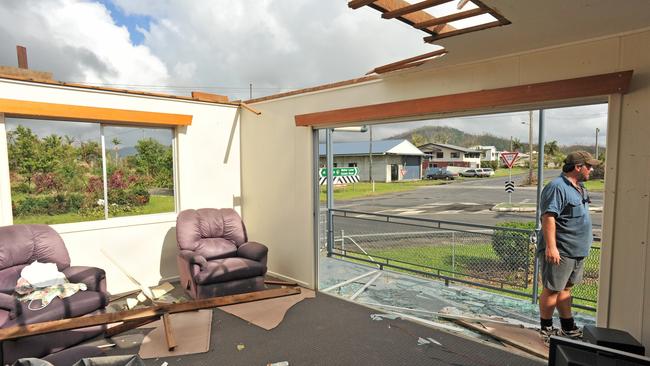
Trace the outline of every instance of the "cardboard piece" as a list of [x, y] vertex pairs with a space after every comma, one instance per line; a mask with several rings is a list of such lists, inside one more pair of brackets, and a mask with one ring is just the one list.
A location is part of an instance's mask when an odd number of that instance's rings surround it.
[[156, 327], [151, 332], [144, 337], [139, 353], [140, 357], [144, 359], [163, 357], [167, 357], [206, 352], [209, 350], [212, 319], [212, 309], [171, 314], [170, 319], [173, 324], [173, 330], [176, 343], [172, 351], [168, 347], [163, 322], [160, 320], [140, 328], [147, 328]]
[[231, 314], [260, 327], [266, 330], [270, 330], [278, 326], [284, 318], [287, 311], [294, 305], [306, 298], [313, 298], [317, 295], [312, 290], [301, 288], [301, 293], [295, 295], [287, 296], [280, 298], [269, 299], [247, 303], [224, 306], [220, 307], [219, 309]]
[[523, 327], [485, 321], [473, 323], [460, 319], [455, 319], [454, 322], [465, 327], [476, 331], [483, 334], [488, 335], [504, 343], [517, 348], [535, 356], [545, 359], [548, 359], [549, 348], [544, 343], [537, 330], [523, 328]]

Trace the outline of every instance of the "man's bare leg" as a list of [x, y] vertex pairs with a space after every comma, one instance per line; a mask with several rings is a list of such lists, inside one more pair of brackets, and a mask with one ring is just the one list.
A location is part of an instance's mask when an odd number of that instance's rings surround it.
[[543, 319], [551, 319], [556, 307], [558, 307], [558, 297], [561, 292], [553, 291], [547, 288], [543, 288], [542, 295], [541, 293], [539, 301], [540, 317]]

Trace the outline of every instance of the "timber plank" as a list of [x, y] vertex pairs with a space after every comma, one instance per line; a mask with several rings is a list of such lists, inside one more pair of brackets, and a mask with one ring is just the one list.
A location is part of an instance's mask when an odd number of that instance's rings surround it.
[[165, 312], [169, 314], [204, 309], [249, 302], [298, 294], [302, 291], [298, 288], [278, 288], [242, 294], [211, 298], [174, 304], [162, 304], [146, 308], [72, 318], [5, 328], [0, 330], [0, 341], [53, 332], [127, 321], [131, 321], [155, 317], [161, 317]]

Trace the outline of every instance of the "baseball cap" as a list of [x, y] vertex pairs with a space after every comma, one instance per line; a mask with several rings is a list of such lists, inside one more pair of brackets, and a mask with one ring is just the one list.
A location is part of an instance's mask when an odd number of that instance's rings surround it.
[[592, 166], [596, 166], [601, 164], [601, 162], [593, 157], [589, 152], [585, 151], [575, 151], [568, 154], [564, 161], [565, 164], [569, 164], [578, 165], [588, 164]]

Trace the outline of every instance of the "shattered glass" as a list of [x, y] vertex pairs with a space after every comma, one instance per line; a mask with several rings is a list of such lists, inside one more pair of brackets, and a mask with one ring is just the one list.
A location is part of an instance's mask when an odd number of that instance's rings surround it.
[[[319, 289], [323, 290], [362, 275], [367, 275], [355, 281], [327, 291], [327, 293], [349, 299], [356, 295], [353, 300], [360, 304], [385, 312], [372, 315], [373, 320], [392, 319], [396, 317], [417, 321], [436, 328], [459, 333], [486, 340], [488, 338], [458, 325], [445, 316], [476, 318], [519, 325], [529, 328], [539, 328], [539, 312], [537, 304], [532, 304], [530, 299], [519, 299], [499, 293], [473, 288], [456, 283], [451, 283], [447, 287], [444, 282], [407, 275], [386, 270], [373, 273], [378, 268], [323, 256], [320, 260]], [[594, 313], [575, 312], [574, 317], [579, 326], [595, 325]], [[365, 290], [359, 294], [356, 293], [365, 286]], [[377, 273], [382, 274], [375, 279]], [[555, 321], [559, 323], [556, 315]]]

